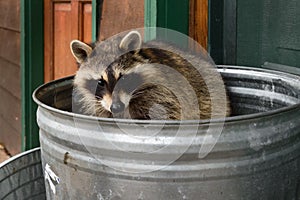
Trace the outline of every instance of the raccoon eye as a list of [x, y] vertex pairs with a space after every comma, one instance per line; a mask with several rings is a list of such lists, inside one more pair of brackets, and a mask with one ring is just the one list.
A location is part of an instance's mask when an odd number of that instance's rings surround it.
[[119, 81], [120, 86], [124, 92], [130, 93], [137, 89], [138, 87], [142, 85], [143, 81], [140, 75], [135, 73], [130, 73], [132, 74], [123, 75], [125, 76], [120, 77]]
[[97, 82], [98, 86], [104, 87], [105, 85], [105, 80], [102, 79], [98, 80], [98, 84]]
[[121, 74], [120, 72], [118, 79], [118, 80], [122, 78], [123, 76], [122, 72]]

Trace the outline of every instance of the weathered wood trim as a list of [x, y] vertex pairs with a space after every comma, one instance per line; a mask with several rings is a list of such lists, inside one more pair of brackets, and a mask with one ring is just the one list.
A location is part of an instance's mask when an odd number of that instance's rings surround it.
[[155, 27], [159, 27], [163, 28], [170, 29], [180, 32], [187, 35], [189, 34], [189, 0], [146, 0], [144, 1], [145, 9], [144, 11], [145, 15], [144, 24], [146, 28], [149, 27], [153, 27], [150, 29], [146, 29], [146, 33], [145, 36], [146, 40], [153, 39], [157, 36], [157, 33]]
[[237, 2], [236, 0], [232, 0], [225, 3], [224, 4], [224, 31], [223, 40], [224, 45], [223, 64], [232, 65], [236, 65], [237, 45]]
[[208, 19], [209, 23], [208, 29], [209, 27], [208, 40], [208, 51], [210, 55], [216, 64], [223, 64], [224, 52], [224, 47], [223, 34], [224, 28], [223, 30], [224, 1], [219, 1], [209, 0], [209, 21]]
[[145, 0], [144, 7], [144, 17], [145, 35], [145, 41], [151, 40], [156, 38], [156, 31], [155, 27], [157, 26], [157, 0]]
[[53, 60], [50, 58], [53, 58], [54, 51], [52, 45], [50, 45], [54, 43], [53, 32], [53, 20], [50, 19], [54, 17], [54, 2], [57, 2], [57, 0], [43, 0], [44, 2], [44, 29], [44, 82], [48, 82], [54, 79], [54, 69], [53, 64], [54, 66]]
[[99, 30], [98, 24], [100, 24], [101, 14], [102, 8], [100, 7], [102, 4], [102, 3], [103, 0], [100, 1], [102, 2], [98, 2], [101, 0], [93, 0], [92, 1], [92, 40], [95, 42], [98, 38], [97, 39], [98, 34], [98, 30]]
[[43, 45], [44, 41], [43, 32], [43, 1], [39, 0], [22, 0], [21, 3], [21, 73], [22, 105], [22, 151], [27, 150], [39, 146], [39, 134], [38, 127], [36, 121], [36, 113], [37, 105], [33, 102], [32, 98], [32, 94], [35, 88], [43, 83], [43, 76], [44, 72], [43, 63], [43, 55], [44, 49]]
[[208, 0], [190, 0], [190, 5], [189, 26], [189, 36], [195, 40], [197, 42], [205, 49], [207, 49], [208, 43]]
[[170, 29], [181, 32], [182, 33], [188, 35], [189, 31], [189, 0], [161, 0], [157, 1], [157, 27], [161, 27]]

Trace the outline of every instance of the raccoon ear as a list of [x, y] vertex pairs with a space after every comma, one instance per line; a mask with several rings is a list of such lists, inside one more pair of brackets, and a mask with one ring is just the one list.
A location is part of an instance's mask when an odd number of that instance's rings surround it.
[[139, 32], [137, 31], [131, 31], [122, 39], [119, 45], [119, 48], [125, 51], [137, 50], [141, 48], [142, 44], [142, 38]]
[[93, 49], [88, 45], [78, 40], [73, 40], [72, 42], [71, 40], [70, 47], [71, 51], [77, 62], [80, 64], [90, 55]]

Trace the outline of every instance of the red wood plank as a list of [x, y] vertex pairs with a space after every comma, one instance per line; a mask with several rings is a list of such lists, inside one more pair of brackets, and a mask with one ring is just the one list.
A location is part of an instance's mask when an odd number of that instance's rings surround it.
[[44, 76], [45, 82], [74, 74], [77, 70], [77, 64], [70, 51], [69, 45], [72, 39], [78, 39], [87, 42], [91, 42], [92, 34], [92, 11], [91, 0], [44, 0], [45, 18], [45, 31], [45, 44], [44, 42], [45, 49], [44, 56], [45, 72]]
[[91, 3], [87, 3], [83, 4], [83, 11], [82, 16], [83, 20], [82, 35], [81, 39], [82, 38], [84, 42], [88, 43], [92, 42], [92, 7]]
[[0, 58], [7, 60], [17, 65], [20, 65], [20, 33], [18, 32], [13, 31], [4, 29], [0, 29], [0, 36], [1, 40], [0, 51]]
[[[8, 92], [19, 100], [21, 99], [21, 94], [20, 75], [20, 66], [14, 64], [2, 59], [0, 59], [0, 73], [1, 77], [0, 82], [0, 87], [5, 88]], [[3, 96], [0, 98], [5, 98], [5, 96]]]
[[208, 0], [190, 0], [190, 13], [189, 32], [189, 36], [199, 43], [204, 49], [207, 49], [208, 37]]
[[100, 22], [100, 27], [99, 40], [103, 40], [120, 32], [135, 28], [144, 28], [144, 1], [138, 0], [110, 0], [108, 1], [104, 1], [103, 6], [102, 14], [102, 18]]
[[19, 32], [20, 32], [20, 1], [18, 0], [1, 0], [0, 3], [0, 27], [7, 29], [13, 30]]
[[72, 7], [70, 3], [56, 3], [54, 6], [54, 48], [53, 46], [54, 52], [54, 79], [62, 78], [68, 75], [74, 74], [77, 68], [76, 64], [70, 51], [69, 45], [73, 37], [72, 33], [72, 29], [76, 29], [76, 27], [72, 27], [73, 23], [69, 23], [72, 21]]
[[[15, 155], [21, 152], [21, 132], [18, 131], [14, 128], [5, 120], [0, 116], [0, 125], [1, 129], [0, 134], [0, 143], [4, 145], [10, 154]], [[21, 125], [22, 124], [18, 125], [21, 126]]]
[[[8, 124], [17, 132], [21, 134], [21, 103], [19, 99], [12, 95], [5, 89], [1, 87], [0, 88], [0, 96], [1, 100], [0, 107], [0, 116], [1, 116], [3, 120], [5, 120], [7, 124]], [[0, 128], [1, 127], [0, 132], [1, 134], [2, 129], [1, 125]]]

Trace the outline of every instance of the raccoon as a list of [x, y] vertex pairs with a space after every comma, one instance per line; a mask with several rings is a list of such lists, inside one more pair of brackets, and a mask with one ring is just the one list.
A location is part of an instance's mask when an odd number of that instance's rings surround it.
[[[230, 112], [230, 108], [227, 95], [223, 93], [224, 88], [217, 86], [216, 70], [211, 63], [206, 60], [186, 51], [164, 42], [155, 41], [143, 42], [141, 35], [138, 31], [132, 31], [124, 35], [115, 37], [106, 42], [99, 42], [94, 45], [89, 45], [77, 40], [73, 40], [70, 44], [71, 52], [80, 66], [75, 76], [73, 93], [75, 101], [79, 106], [79, 113], [101, 117], [112, 118], [174, 120], [211, 119], [211, 118], [221, 116], [229, 116]], [[212, 107], [212, 97], [215, 101], [214, 107]], [[207, 87], [210, 85], [219, 87]], [[192, 67], [196, 65], [200, 68]]]

